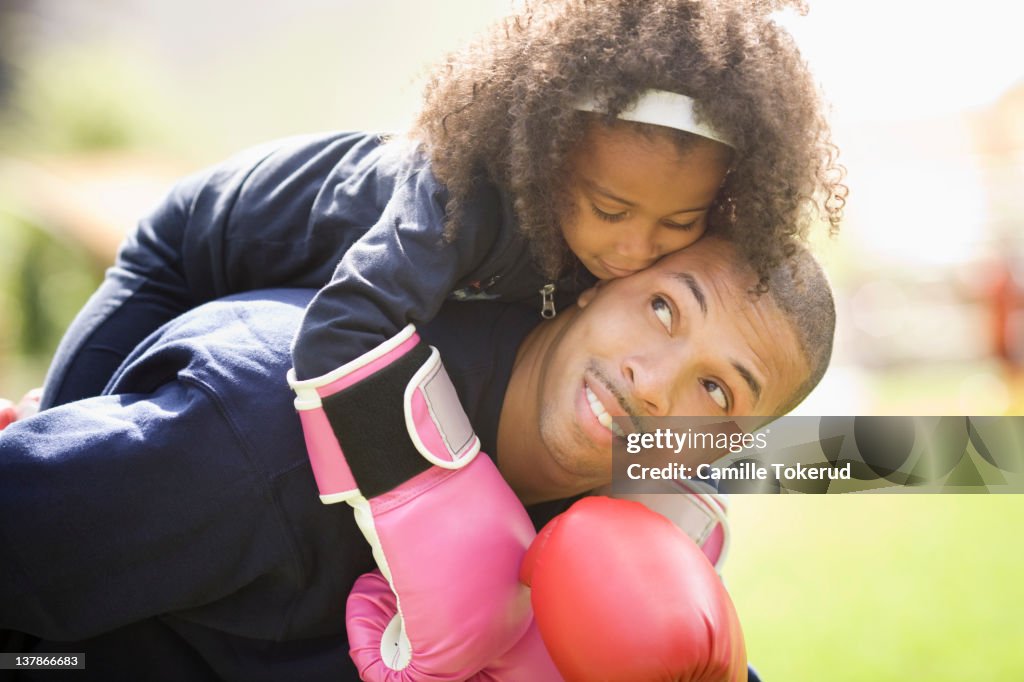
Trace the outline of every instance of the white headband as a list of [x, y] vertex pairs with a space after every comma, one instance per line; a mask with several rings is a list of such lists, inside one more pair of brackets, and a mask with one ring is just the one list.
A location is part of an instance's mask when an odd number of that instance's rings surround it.
[[[633, 106], [625, 109], [618, 114], [619, 119], [668, 127], [696, 134], [719, 142], [731, 147], [735, 147], [726, 137], [707, 124], [697, 121], [694, 112], [694, 100], [688, 96], [663, 90], [647, 90], [641, 95]], [[594, 97], [580, 98], [576, 105], [576, 110], [600, 113], [606, 113]]]

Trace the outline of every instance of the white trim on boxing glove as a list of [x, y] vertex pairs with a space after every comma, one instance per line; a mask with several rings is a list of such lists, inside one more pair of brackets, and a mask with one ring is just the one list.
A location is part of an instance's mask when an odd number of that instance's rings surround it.
[[[704, 543], [710, 538], [716, 528], [721, 527], [723, 535], [722, 547], [714, 567], [717, 573], [721, 574], [729, 552], [731, 540], [731, 526], [727, 515], [728, 509], [728, 496], [714, 490], [711, 486], [695, 481], [676, 480], [675, 484], [688, 490], [682, 493], [690, 504], [698, 508], [702, 514], [708, 518], [709, 522], [699, 534], [700, 537], [695, 537], [685, 528], [698, 545], [703, 547]], [[677, 525], [683, 526], [676, 520]]]
[[383, 632], [380, 645], [381, 658], [391, 670], [402, 670], [410, 664], [412, 659], [412, 647], [404, 628], [404, 620], [400, 608]]
[[721, 574], [727, 557], [731, 541], [731, 529], [728, 517], [728, 496], [717, 492], [712, 485], [699, 481], [673, 480], [667, 484], [673, 492], [626, 494], [617, 494], [612, 497], [637, 501], [669, 519], [703, 549], [719, 527], [722, 532], [722, 545], [717, 557], [713, 564], [716, 571]]
[[[452, 470], [461, 468], [471, 462], [480, 451], [480, 444], [436, 349], [423, 344], [412, 325], [407, 325], [402, 331], [356, 359], [315, 379], [297, 381], [293, 368], [288, 374], [289, 384], [296, 393], [294, 404], [298, 412], [321, 499], [325, 504], [347, 501], [359, 494], [375, 495], [389, 487], [386, 480], [367, 478], [365, 467], [361, 474], [351, 467], [367, 459], [352, 461], [347, 455], [364, 454], [378, 442], [384, 447], [396, 447], [397, 430], [403, 428], [408, 437], [395, 451], [398, 464], [392, 471], [400, 482], [403, 474], [412, 475], [418, 468], [411, 458], [421, 457], [424, 464]], [[356, 421], [380, 419], [384, 416], [390, 417], [379, 441]], [[391, 390], [395, 398], [384, 413], [367, 408]], [[343, 433], [349, 433], [346, 447], [354, 447], [353, 453], [342, 453]], [[369, 485], [369, 489], [359, 490], [356, 477], [363, 476], [362, 485]]]
[[370, 546], [376, 565], [390, 586], [396, 601], [396, 613], [382, 634], [380, 645], [381, 659], [390, 670], [402, 670], [410, 664], [412, 659], [412, 647], [405, 630], [405, 619], [402, 612], [401, 600], [394, 585], [391, 570], [374, 524], [372, 511], [369, 501], [360, 494], [346, 500], [352, 508], [357, 525]]
[[[423, 457], [433, 465], [446, 469], [459, 469], [468, 464], [480, 451], [480, 440], [475, 434], [450, 378], [441, 361], [437, 348], [431, 347], [430, 357], [409, 381], [404, 394], [404, 405], [406, 425], [413, 444]], [[428, 431], [429, 427], [417, 416], [417, 391], [422, 395], [427, 412], [437, 434]], [[440, 457], [433, 451], [442, 449], [445, 457]], [[439, 440], [428, 443], [435, 434]]]
[[394, 336], [355, 359], [321, 376], [304, 380], [298, 380], [294, 368], [287, 370], [287, 380], [290, 386], [297, 396], [294, 402], [296, 410], [312, 409], [322, 406], [321, 398], [316, 389], [327, 385], [352, 373], [391, 352], [410, 338], [416, 331], [414, 325], [408, 324]]

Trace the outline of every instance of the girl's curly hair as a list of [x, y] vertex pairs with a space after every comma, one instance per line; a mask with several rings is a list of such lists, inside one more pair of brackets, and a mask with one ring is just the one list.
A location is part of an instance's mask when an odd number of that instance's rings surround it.
[[685, 94], [697, 100], [697, 114], [731, 139], [737, 154], [708, 219], [711, 227], [735, 238], [761, 276], [763, 290], [770, 270], [794, 254], [793, 238], [804, 237], [815, 206], [836, 232], [847, 191], [817, 87], [791, 36], [772, 20], [771, 14], [790, 2], [777, 0], [539, 0], [498, 25], [482, 39], [449, 57], [428, 82], [424, 104], [412, 133], [425, 147], [434, 171], [449, 190], [447, 237], [452, 238], [460, 227], [458, 215], [482, 176], [508, 190], [523, 232], [541, 269], [551, 277], [563, 269], [572, 257], [559, 229], [570, 175], [567, 161], [584, 134], [584, 114], [573, 107], [584, 96], [605, 100], [611, 119], [651, 87]]

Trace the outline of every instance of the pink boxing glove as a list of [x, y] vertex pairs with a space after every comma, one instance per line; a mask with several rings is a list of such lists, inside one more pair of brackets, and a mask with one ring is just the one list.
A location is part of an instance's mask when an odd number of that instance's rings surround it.
[[[408, 642], [399, 642], [389, 638], [382, 644], [381, 637], [374, 634], [385, 631], [397, 609], [397, 600], [388, 583], [377, 570], [360, 577], [351, 591], [347, 605], [347, 621], [351, 655], [364, 677], [373, 678], [372, 668], [393, 663], [409, 654], [401, 649], [408, 646]], [[529, 628], [520, 640], [508, 651], [494, 659], [482, 670], [467, 678], [471, 682], [560, 682], [562, 678], [555, 668], [535, 625], [531, 620]], [[419, 679], [440, 679], [434, 677]]]
[[570, 682], [594, 680], [637, 682], [664, 680], [735, 682], [748, 679], [743, 634], [731, 600], [712, 565], [695, 543], [664, 517], [635, 502], [599, 497], [584, 498], [546, 525], [526, 554], [520, 576], [531, 588], [536, 624], [559, 671]]
[[478, 456], [480, 447], [436, 350], [421, 342], [412, 325], [374, 350], [323, 377], [299, 382], [289, 373], [321, 499], [326, 503], [345, 501], [353, 507], [357, 522], [373, 550], [374, 558], [395, 599], [386, 604], [377, 588], [351, 600], [346, 620], [354, 659], [364, 680], [463, 680], [481, 671], [527, 636], [532, 620], [528, 590], [518, 581], [518, 566], [536, 533], [525, 510], [488, 456]]

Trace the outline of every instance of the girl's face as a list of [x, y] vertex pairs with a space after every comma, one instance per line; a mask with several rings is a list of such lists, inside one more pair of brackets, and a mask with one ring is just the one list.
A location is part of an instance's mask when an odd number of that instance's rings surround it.
[[729, 167], [731, 150], [725, 145], [703, 138], [682, 154], [667, 130], [642, 133], [632, 125], [607, 126], [599, 122], [591, 122], [583, 140], [569, 161], [572, 174], [570, 182], [571, 211], [562, 224], [563, 234], [570, 248], [590, 272], [601, 279], [620, 278], [647, 267], [666, 254], [687, 247], [701, 237], [706, 229], [707, 214]]

